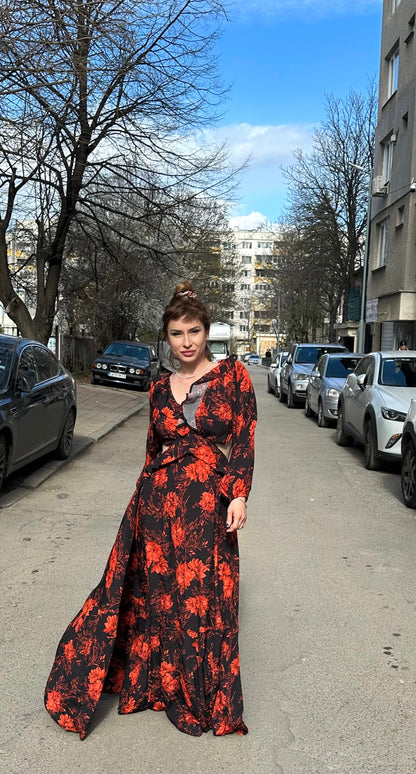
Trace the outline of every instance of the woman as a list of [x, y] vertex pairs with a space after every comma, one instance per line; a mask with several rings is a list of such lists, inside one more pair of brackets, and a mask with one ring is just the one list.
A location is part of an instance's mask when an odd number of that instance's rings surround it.
[[150, 392], [150, 418], [145, 465], [123, 519], [101, 582], [91, 594], [60, 642], [45, 693], [46, 709], [63, 728], [77, 732], [83, 740], [102, 691], [119, 694], [119, 714], [125, 714], [146, 709], [165, 710], [170, 720], [180, 731], [196, 736], [212, 728], [215, 735], [248, 732], [241, 715], [243, 710], [238, 651], [238, 557], [237, 532], [246, 523], [246, 499], [250, 490], [253, 466], [256, 411], [254, 392], [246, 368], [232, 357], [212, 364], [207, 342], [210, 327], [207, 312], [188, 282], [179, 285], [163, 316], [163, 331], [178, 369], [153, 383]]

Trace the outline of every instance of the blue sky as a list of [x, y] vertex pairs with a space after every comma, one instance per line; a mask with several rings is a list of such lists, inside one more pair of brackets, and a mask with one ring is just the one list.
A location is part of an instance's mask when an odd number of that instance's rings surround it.
[[230, 10], [232, 21], [227, 25], [218, 47], [220, 73], [224, 81], [232, 84], [224, 114], [208, 138], [228, 142], [231, 159], [238, 164], [251, 154], [250, 168], [244, 173], [239, 190], [239, 199], [232, 212], [234, 224], [250, 228], [265, 220], [276, 223], [285, 205], [287, 187], [278, 167], [291, 164], [293, 150], [297, 148], [310, 151], [313, 128], [325, 118], [325, 100], [328, 93], [343, 99], [351, 90], [364, 93], [371, 78], [378, 78], [383, 0], [236, 0]]

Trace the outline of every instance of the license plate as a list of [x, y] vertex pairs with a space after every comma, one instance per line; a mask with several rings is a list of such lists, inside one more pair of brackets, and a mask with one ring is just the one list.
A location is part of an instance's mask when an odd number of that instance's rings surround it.
[[126, 374], [122, 373], [114, 372], [110, 371], [109, 374], [110, 378], [111, 377], [122, 379], [126, 379]]

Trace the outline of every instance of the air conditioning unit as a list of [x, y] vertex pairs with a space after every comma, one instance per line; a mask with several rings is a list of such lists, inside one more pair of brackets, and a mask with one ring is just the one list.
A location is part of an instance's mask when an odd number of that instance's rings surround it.
[[375, 196], [383, 196], [387, 195], [387, 184], [382, 175], [380, 175], [373, 178], [372, 187], [372, 194]]

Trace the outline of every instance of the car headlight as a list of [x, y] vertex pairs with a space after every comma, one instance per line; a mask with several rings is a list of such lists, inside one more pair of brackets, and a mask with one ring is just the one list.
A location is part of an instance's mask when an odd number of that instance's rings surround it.
[[95, 362], [93, 365], [94, 368], [106, 370], [108, 368], [107, 364], [103, 364], [99, 362]]
[[341, 392], [334, 388], [329, 388], [326, 392], [327, 397], [335, 399], [338, 399]]
[[405, 422], [406, 414], [395, 409], [390, 409], [386, 407], [381, 407], [381, 413], [384, 419], [394, 421]]
[[300, 373], [297, 373], [293, 374], [293, 379], [296, 380], [306, 380], [309, 378], [309, 374]]
[[107, 370], [108, 369], [108, 365], [104, 363], [102, 365], [101, 363], [101, 367], [103, 370]]

